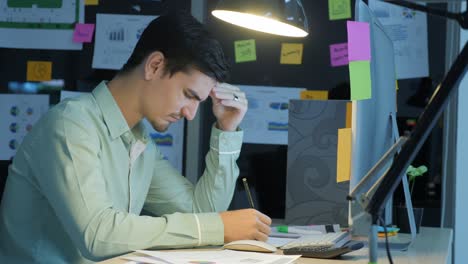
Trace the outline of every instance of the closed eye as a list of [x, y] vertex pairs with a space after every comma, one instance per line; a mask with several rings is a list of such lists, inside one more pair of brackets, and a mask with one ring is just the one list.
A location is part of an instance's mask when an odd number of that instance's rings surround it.
[[184, 89], [184, 93], [185, 97], [191, 100], [196, 100], [200, 102], [202, 102], [203, 101], [196, 92], [190, 89], [186, 89], [185, 91]]

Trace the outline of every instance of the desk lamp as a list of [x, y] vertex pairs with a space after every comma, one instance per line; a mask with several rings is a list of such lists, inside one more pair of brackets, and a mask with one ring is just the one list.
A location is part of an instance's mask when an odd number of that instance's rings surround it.
[[[379, 218], [382, 214], [386, 203], [399, 184], [405, 174], [407, 168], [415, 158], [440, 116], [447, 106], [449, 98], [465, 75], [468, 69], [468, 46], [466, 42], [461, 52], [457, 57], [439, 86], [434, 92], [429, 103], [419, 117], [417, 125], [405, 143], [402, 145], [400, 153], [396, 156], [392, 164], [388, 170], [366, 206], [365, 211], [371, 215], [372, 221], [371, 231], [369, 235], [369, 263], [377, 263], [377, 226], [379, 222]], [[406, 1], [394, 0], [382, 0], [385, 2], [413, 9], [435, 15], [456, 20], [462, 28], [468, 29], [468, 11], [458, 14], [439, 10]]]
[[254, 30], [272, 34], [290, 37], [304, 37], [308, 35], [308, 21], [301, 0], [279, 0], [275, 1], [269, 0], [221, 0], [212, 12], [214, 16], [229, 23]]

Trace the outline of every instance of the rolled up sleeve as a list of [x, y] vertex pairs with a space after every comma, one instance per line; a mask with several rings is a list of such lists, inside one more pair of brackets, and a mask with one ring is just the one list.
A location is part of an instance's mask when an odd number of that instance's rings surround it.
[[[157, 162], [155, 171], [145, 204], [144, 209], [156, 215], [160, 215], [169, 214], [177, 212], [190, 213], [196, 213], [219, 212], [227, 210], [232, 198], [239, 173], [239, 169], [236, 162], [239, 156], [242, 143], [243, 131], [229, 132], [222, 131], [213, 126], [210, 141], [210, 149], [206, 156], [206, 168], [203, 174], [195, 185], [194, 185], [170, 166], [169, 162], [161, 159]], [[223, 238], [224, 228], [221, 223], [214, 224], [214, 219], [203, 217], [199, 219], [201, 227], [213, 224], [213, 227], [208, 233], [218, 233], [221, 235], [216, 235], [217, 243], [223, 243]], [[219, 217], [217, 221], [221, 221]]]

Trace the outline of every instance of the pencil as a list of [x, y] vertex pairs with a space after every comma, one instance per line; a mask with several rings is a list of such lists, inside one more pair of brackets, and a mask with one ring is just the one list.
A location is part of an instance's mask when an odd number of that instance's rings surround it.
[[247, 181], [247, 179], [245, 178], [242, 179], [244, 186], [247, 196], [248, 200], [251, 208], [255, 208], [253, 200], [251, 194]]

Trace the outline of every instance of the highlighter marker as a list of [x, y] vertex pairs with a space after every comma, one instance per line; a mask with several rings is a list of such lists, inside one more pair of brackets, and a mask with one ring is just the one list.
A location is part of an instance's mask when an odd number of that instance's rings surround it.
[[309, 229], [306, 228], [308, 227], [287, 226], [277, 226], [276, 228], [278, 232], [285, 233], [289, 233], [305, 235], [319, 235], [323, 234], [323, 232], [315, 230]]

